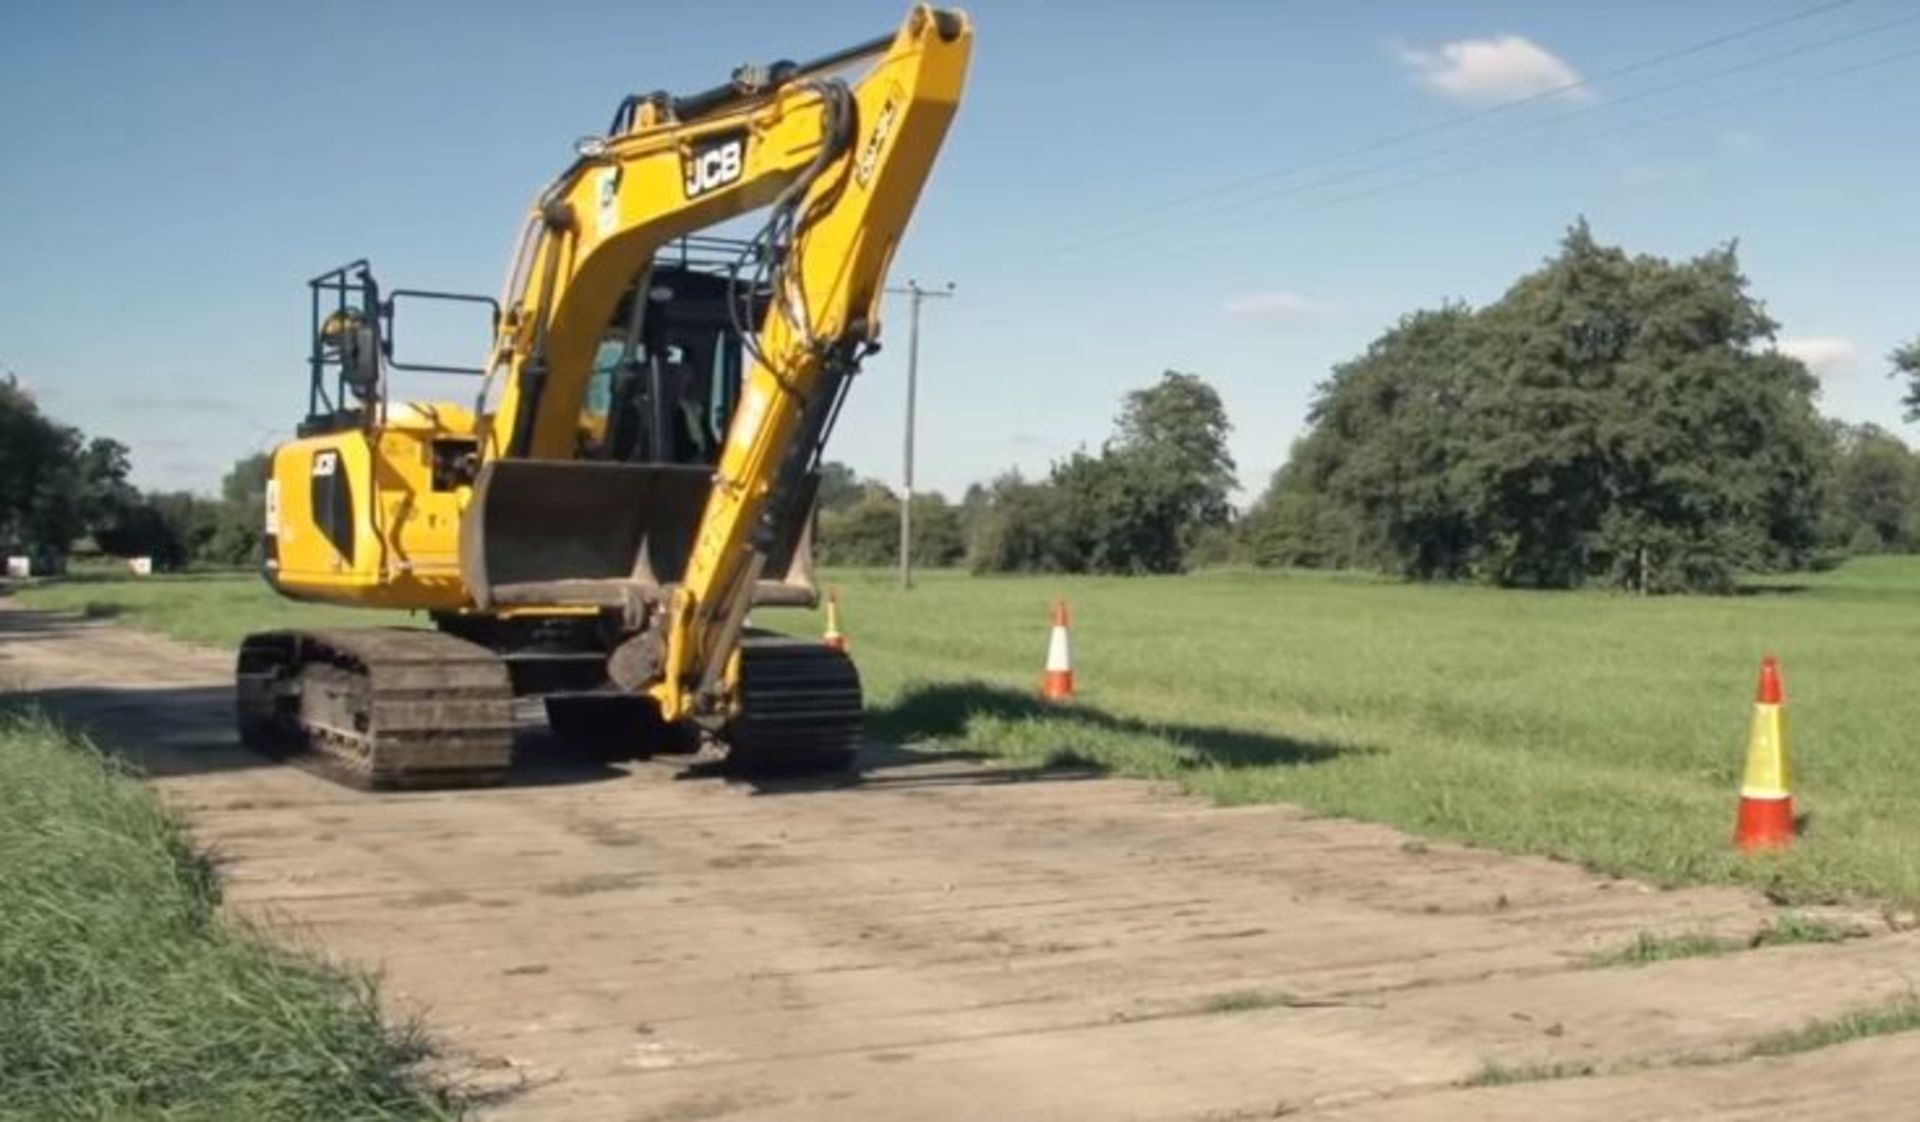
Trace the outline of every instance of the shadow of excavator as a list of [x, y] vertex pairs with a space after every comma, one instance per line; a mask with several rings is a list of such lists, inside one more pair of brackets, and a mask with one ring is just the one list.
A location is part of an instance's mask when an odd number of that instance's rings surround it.
[[[1222, 725], [1156, 722], [1115, 714], [1090, 705], [1049, 703], [1017, 690], [976, 680], [913, 685], [892, 702], [867, 711], [868, 740], [852, 769], [840, 773], [767, 779], [729, 775], [724, 763], [688, 767], [681, 779], [720, 777], [744, 780], [760, 794], [788, 794], [866, 786], [937, 786], [1081, 780], [1108, 774], [1107, 766], [1072, 747], [1073, 730], [1165, 739], [1179, 746], [1178, 770], [1307, 766], [1366, 750]], [[967, 741], [971, 724], [982, 718], [1035, 724], [1062, 730], [1060, 749], [1046, 752], [1039, 763], [996, 763], [990, 748]]]

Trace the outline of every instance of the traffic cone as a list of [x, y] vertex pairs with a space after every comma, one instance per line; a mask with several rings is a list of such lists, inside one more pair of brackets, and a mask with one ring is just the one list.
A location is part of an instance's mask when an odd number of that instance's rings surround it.
[[1074, 679], [1071, 664], [1068, 609], [1065, 600], [1059, 600], [1054, 603], [1051, 631], [1042, 685], [1042, 695], [1045, 700], [1059, 702], [1071, 701], [1074, 693]]
[[830, 649], [845, 652], [848, 647], [846, 638], [840, 629], [839, 620], [837, 589], [829, 589], [826, 602], [826, 624], [823, 636], [823, 645]]
[[1788, 754], [1783, 692], [1778, 664], [1774, 657], [1767, 656], [1761, 666], [1744, 780], [1742, 785], [1734, 843], [1743, 851], [1791, 846], [1795, 835], [1794, 811], [1789, 786]]

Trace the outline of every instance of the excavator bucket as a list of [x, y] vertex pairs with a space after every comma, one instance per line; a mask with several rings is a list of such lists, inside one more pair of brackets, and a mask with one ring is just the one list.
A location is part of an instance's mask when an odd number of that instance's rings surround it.
[[[500, 606], [591, 606], [609, 608], [659, 598], [664, 588], [682, 578], [714, 475], [708, 466], [507, 459], [489, 462], [481, 468], [462, 527], [461, 560], [463, 578], [482, 610]], [[809, 477], [807, 491], [792, 508], [802, 512], [776, 539], [753, 599], [756, 604], [812, 605], [816, 597], [811, 560], [811, 509], [817, 477]]]

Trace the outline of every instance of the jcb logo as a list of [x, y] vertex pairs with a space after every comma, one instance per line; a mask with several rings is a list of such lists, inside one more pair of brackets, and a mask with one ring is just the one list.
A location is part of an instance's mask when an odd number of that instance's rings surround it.
[[746, 141], [744, 134], [734, 134], [728, 136], [710, 139], [696, 146], [686, 158], [684, 168], [684, 187], [687, 198], [691, 199], [733, 183], [741, 178], [744, 172], [744, 153]]
[[338, 466], [338, 452], [330, 450], [324, 450], [316, 453], [313, 458], [311, 474], [315, 478], [331, 477], [336, 473]]
[[875, 174], [881, 150], [890, 137], [898, 117], [897, 98], [890, 94], [875, 122], [873, 130], [854, 163], [854, 177], [860, 186], [867, 187]]

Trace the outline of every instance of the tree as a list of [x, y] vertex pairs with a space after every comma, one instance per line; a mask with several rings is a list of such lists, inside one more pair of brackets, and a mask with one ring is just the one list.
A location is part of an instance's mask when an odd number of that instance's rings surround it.
[[88, 529], [83, 461], [86, 451], [81, 433], [46, 416], [29, 390], [10, 374], [0, 379], [0, 545], [9, 551], [21, 550], [39, 557], [43, 564], [62, 564], [74, 541]]
[[1085, 564], [1073, 535], [1074, 520], [1062, 490], [1046, 482], [1027, 481], [1015, 470], [1001, 476], [988, 486], [986, 500], [975, 517], [968, 548], [969, 565], [977, 572], [1051, 572], [1082, 571]]
[[896, 563], [899, 535], [899, 510], [897, 500], [889, 496], [862, 499], [847, 507], [821, 511], [815, 540], [818, 558], [822, 564], [838, 566], [879, 567]]
[[1235, 485], [1234, 463], [1225, 446], [1230, 427], [1218, 392], [1196, 375], [1167, 371], [1156, 384], [1126, 395], [1111, 438], [1096, 455], [1082, 450], [1053, 465], [1046, 483], [1029, 483], [1013, 473], [983, 492], [970, 491], [966, 502], [972, 565], [986, 571], [1034, 570], [1130, 574], [1179, 572], [1203, 537], [1226, 528], [1232, 515], [1227, 496]]
[[837, 461], [824, 461], [820, 467], [820, 482], [817, 494], [818, 509], [824, 512], [842, 510], [855, 504], [862, 498], [863, 489], [852, 467]]
[[265, 491], [271, 468], [271, 454], [263, 452], [237, 459], [223, 479], [220, 502], [213, 512], [213, 527], [197, 557], [209, 563], [224, 566], [247, 566], [259, 563], [265, 524]]
[[192, 560], [189, 542], [189, 527], [181, 523], [180, 517], [185, 511], [179, 502], [156, 496], [141, 496], [120, 513], [113, 525], [95, 535], [97, 545], [107, 554], [123, 557], [149, 556], [157, 568], [168, 570], [184, 567]]
[[[1171, 518], [1172, 547], [1180, 558], [1205, 529], [1225, 526], [1232, 516], [1228, 497], [1236, 485], [1235, 464], [1225, 444], [1232, 429], [1217, 391], [1197, 375], [1168, 370], [1155, 385], [1128, 393], [1116, 425], [1116, 435], [1106, 451], [1109, 459], [1127, 461], [1139, 484], [1153, 491], [1152, 503], [1164, 505], [1163, 514]], [[1179, 568], [1180, 561], [1175, 558], [1170, 568]]]
[[1409, 314], [1356, 359], [1336, 367], [1330, 379], [1318, 387], [1307, 436], [1295, 443], [1290, 460], [1250, 517], [1249, 531], [1263, 538], [1256, 553], [1272, 564], [1372, 564], [1422, 579], [1463, 576], [1474, 563], [1471, 500], [1479, 482], [1472, 474], [1477, 436], [1468, 422], [1478, 356], [1485, 348], [1483, 328], [1463, 305]]
[[[816, 539], [819, 558], [823, 564], [860, 567], [882, 567], [897, 564], [899, 548], [899, 499], [888, 490], [870, 487], [854, 505], [821, 512]], [[931, 568], [958, 565], [966, 551], [958, 513], [938, 492], [916, 494], [913, 499], [913, 559], [916, 566]]]
[[1909, 422], [1920, 421], [1920, 335], [1911, 341], [1898, 348], [1889, 356], [1893, 368], [1892, 375], [1907, 380], [1907, 389], [1903, 397], [1904, 419]]
[[1827, 544], [1855, 553], [1910, 550], [1916, 545], [1915, 506], [1920, 499], [1920, 466], [1902, 440], [1869, 423], [1855, 427], [1842, 427], [1838, 433], [1831, 489], [1821, 536]]
[[1729, 588], [1737, 570], [1806, 565], [1818, 544], [1818, 509], [1831, 441], [1812, 404], [1818, 385], [1802, 365], [1765, 347], [1776, 327], [1747, 291], [1732, 245], [1678, 263], [1600, 245], [1582, 221], [1569, 230], [1556, 255], [1485, 309], [1454, 305], [1408, 316], [1318, 389], [1307, 435], [1248, 520], [1256, 555], [1271, 562], [1301, 563], [1344, 554], [1418, 578], [1474, 576], [1502, 585], [1563, 588], [1598, 580], [1643, 591]]
[[1274, 567], [1339, 568], [1373, 564], [1379, 556], [1362, 548], [1358, 524], [1345, 506], [1326, 495], [1324, 481], [1309, 480], [1303, 464], [1311, 453], [1296, 441], [1292, 459], [1277, 471], [1265, 494], [1252, 506], [1237, 528], [1247, 559], [1256, 565]]
[[104, 437], [95, 437], [86, 444], [79, 457], [78, 468], [81, 490], [81, 516], [87, 526], [97, 537], [101, 529], [110, 527], [138, 502], [138, 492], [129, 481], [131, 466], [129, 449], [119, 441]]

